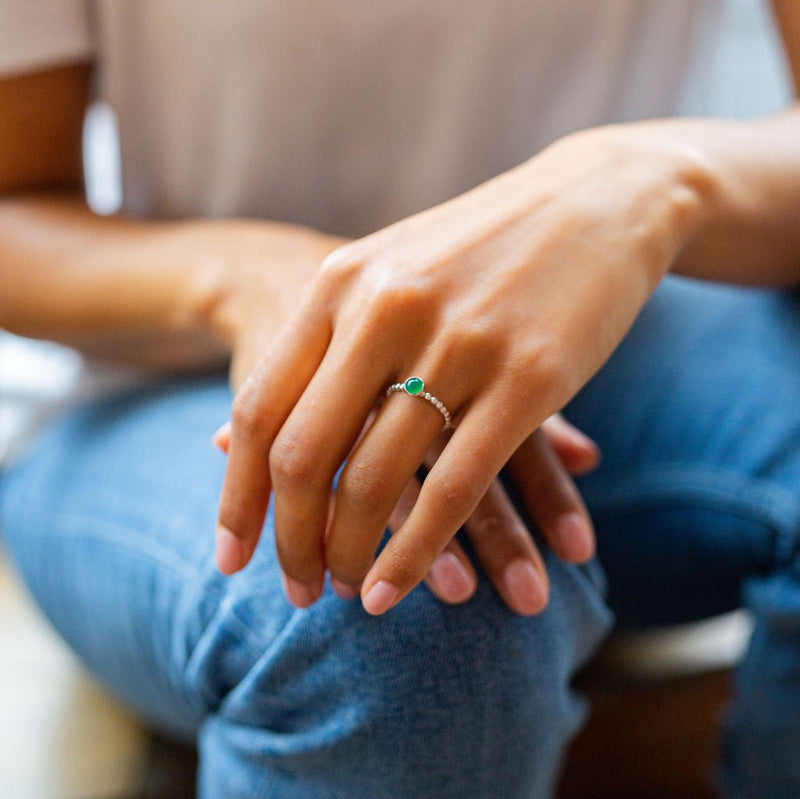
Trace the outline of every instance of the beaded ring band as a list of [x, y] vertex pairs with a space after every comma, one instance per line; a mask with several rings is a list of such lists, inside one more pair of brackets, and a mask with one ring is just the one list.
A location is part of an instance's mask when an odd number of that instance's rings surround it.
[[420, 377], [412, 376], [401, 382], [392, 384], [386, 391], [386, 398], [396, 392], [403, 392], [411, 396], [421, 398], [431, 403], [442, 415], [445, 421], [441, 431], [453, 428], [452, 418], [451, 414], [442, 401], [425, 390], [424, 382]]

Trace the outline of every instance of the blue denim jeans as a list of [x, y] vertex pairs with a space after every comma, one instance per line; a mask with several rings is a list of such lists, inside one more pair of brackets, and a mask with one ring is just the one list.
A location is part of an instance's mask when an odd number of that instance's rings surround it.
[[603, 465], [579, 483], [598, 527], [599, 560], [585, 567], [564, 564], [545, 552], [552, 585], [551, 605], [537, 618], [519, 617], [508, 610], [482, 572], [476, 596], [462, 606], [443, 605], [422, 585], [384, 617], [374, 618], [328, 589], [310, 610], [295, 610], [283, 597], [274, 550], [271, 513], [252, 565], [231, 579], [218, 575], [213, 562], [214, 519], [225, 459], [209, 443], [210, 434], [228, 417], [231, 398], [223, 377], [174, 382], [82, 409], [53, 425], [24, 460], [2, 479], [0, 509], [5, 544], [41, 608], [92, 671], [150, 723], [200, 745], [200, 796], [210, 799], [277, 797], [281, 799], [449, 799], [544, 799], [552, 794], [564, 746], [581, 723], [585, 709], [569, 682], [611, 626], [612, 610], [621, 625], [648, 625], [695, 619], [744, 605], [754, 612], [755, 634], [737, 678], [735, 697], [726, 721], [722, 783], [730, 799], [796, 799], [800, 794], [800, 421], [800, 303], [791, 294], [708, 285], [671, 278], [664, 282], [612, 359], [565, 410], [569, 418], [602, 445]]

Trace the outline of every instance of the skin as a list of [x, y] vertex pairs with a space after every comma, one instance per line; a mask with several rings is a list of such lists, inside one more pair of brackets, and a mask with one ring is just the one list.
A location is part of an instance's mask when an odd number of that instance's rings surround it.
[[[564, 405], [613, 350], [664, 273], [671, 268], [700, 277], [788, 285], [797, 280], [800, 254], [800, 111], [753, 123], [666, 121], [592, 130], [566, 138], [521, 166], [452, 201], [358, 241], [347, 243], [304, 228], [250, 220], [155, 223], [120, 218], [100, 220], [73, 196], [45, 196], [34, 189], [75, 191], [79, 164], [77, 124], [85, 104], [87, 68], [78, 66], [0, 82], [0, 151], [0, 324], [18, 333], [61, 340], [93, 354], [163, 370], [210, 369], [232, 356], [232, 383], [239, 386], [230, 430], [217, 437], [230, 456], [220, 506], [217, 562], [227, 574], [245, 566], [258, 540], [270, 492], [275, 495], [277, 544], [288, 596], [301, 608], [316, 600], [327, 568], [341, 596], [360, 594], [368, 612], [381, 613], [401, 600], [422, 578], [446, 601], [462, 602], [475, 590], [475, 571], [452, 536], [463, 523], [490, 578], [512, 610], [535, 614], [547, 603], [547, 582], [541, 559], [496, 476], [505, 465], [553, 551], [569, 560], [582, 561], [594, 551], [590, 521], [567, 472], [591, 468], [598, 460], [597, 447], [550, 415]], [[456, 416], [456, 432], [442, 436], [440, 414], [428, 404], [395, 394], [376, 415], [371, 406], [385, 384], [420, 373]], [[796, 81], [800, 82], [800, 21], [795, 3], [776, 2]], [[376, 540], [387, 522], [396, 533], [374, 564]], [[329, 480], [348, 454], [334, 505]], [[413, 475], [423, 461], [431, 472], [422, 487]], [[48, 286], [48, 292], [29, 292], [31, 284]], [[39, 91], [52, 101], [34, 102]]]

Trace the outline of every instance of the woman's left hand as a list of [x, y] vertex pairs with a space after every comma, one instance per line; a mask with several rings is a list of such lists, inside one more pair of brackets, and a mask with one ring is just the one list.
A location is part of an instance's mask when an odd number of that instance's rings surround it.
[[[577, 392], [620, 342], [653, 289], [699, 225], [703, 211], [704, 169], [695, 156], [644, 125], [598, 129], [568, 136], [519, 167], [455, 199], [338, 249], [327, 259], [293, 315], [239, 391], [234, 404], [229, 455], [219, 514], [218, 563], [228, 573], [245, 566], [258, 540], [271, 491], [274, 496], [277, 553], [293, 595], [312, 602], [320, 595], [326, 565], [340, 583], [360, 587], [365, 610], [378, 615], [399, 602], [424, 576], [523, 441]], [[456, 427], [429, 473], [410, 514], [374, 561], [376, 547], [399, 497], [440, 432], [443, 416], [428, 402], [402, 395], [389, 398], [354, 449], [366, 420], [388, 385], [413, 375], [423, 377], [427, 388], [452, 412]], [[328, 526], [328, 505], [333, 477], [345, 458], [349, 458], [339, 479], [333, 519]]]

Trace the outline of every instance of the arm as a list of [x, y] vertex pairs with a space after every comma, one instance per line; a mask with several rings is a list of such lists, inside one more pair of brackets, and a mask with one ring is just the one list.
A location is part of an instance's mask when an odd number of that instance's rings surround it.
[[[21, 335], [53, 339], [76, 347], [90, 355], [119, 360], [154, 369], [172, 371], [224, 366], [236, 345], [240, 362], [233, 375], [241, 379], [256, 356], [255, 349], [270, 339], [317, 270], [320, 260], [342, 241], [298, 226], [246, 220], [193, 221], [162, 223], [118, 217], [97, 217], [83, 202], [81, 188], [81, 129], [88, 95], [89, 65], [77, 65], [0, 80], [0, 301], [0, 326]], [[257, 330], [249, 323], [258, 315]]]
[[0, 281], [4, 289], [0, 298], [0, 325], [20, 335], [57, 340], [95, 356], [109, 358], [151, 368], [174, 370], [220, 364], [226, 356], [221, 342], [208, 335], [186, 289], [191, 283], [188, 243], [170, 227], [120, 219], [106, 219], [95, 216], [77, 195], [41, 194], [0, 198]]
[[[0, 83], [0, 326], [22, 335], [53, 339], [79, 348], [86, 353], [160, 370], [204, 369], [223, 365], [232, 356], [231, 381], [238, 386], [297, 305], [324, 257], [343, 241], [302, 227], [251, 220], [193, 220], [170, 223], [95, 216], [80, 198], [80, 132], [87, 94], [87, 65], [32, 74]], [[596, 446], [563, 423], [552, 419], [544, 434], [533, 435], [524, 450], [527, 472], [537, 474], [536, 484], [527, 486], [526, 495], [543, 530], [561, 536], [555, 547], [564, 557], [580, 561], [591, 555], [592, 535], [587, 514], [565, 469], [582, 472], [597, 462]], [[494, 484], [468, 525], [477, 552], [510, 607], [522, 613], [538, 612], [546, 601], [546, 574], [529, 534], [499, 483]], [[444, 601], [461, 602], [469, 597], [477, 585], [473, 566], [455, 540], [429, 578], [429, 585]], [[517, 579], [511, 587], [502, 578], [508, 566], [517, 563], [527, 575], [542, 575], [531, 584]], [[566, 535], [558, 522], [563, 516], [572, 521]], [[412, 497], [419, 487], [412, 478], [406, 487]], [[348, 586], [338, 585], [342, 596], [353, 595]], [[404, 518], [400, 506], [394, 519]]]
[[156, 222], [117, 217], [97, 217], [77, 195], [32, 194], [0, 197], [0, 325], [20, 335], [52, 339], [75, 347], [87, 354], [163, 371], [204, 369], [225, 366], [233, 350], [239, 362], [234, 365], [233, 382], [240, 381], [257, 355], [256, 350], [270, 340], [315, 274], [322, 258], [342, 241], [298, 226], [247, 220]]
[[[782, 113], [756, 121], [730, 122], [718, 120], [680, 120], [646, 123], [642, 127], [696, 151], [708, 172], [710, 182], [704, 223], [674, 264], [673, 271], [699, 278], [762, 285], [793, 285], [800, 282], [800, 101]], [[773, 0], [773, 6], [783, 39], [796, 92], [800, 90], [800, 4], [791, 0]]]
[[[220, 506], [221, 540], [238, 568], [245, 564], [256, 543], [270, 494], [274, 494], [277, 547], [284, 571], [314, 597], [327, 567], [335, 578], [360, 587], [365, 609], [378, 615], [403, 600], [476, 506], [492, 481], [544, 419], [565, 405], [614, 351], [661, 279], [671, 268], [697, 277], [765, 284], [797, 284], [800, 272], [800, 113], [795, 106], [774, 118], [748, 122], [662, 120], [594, 129], [567, 136], [522, 165], [454, 199], [339, 249], [325, 261], [312, 289], [237, 395], [231, 428], [229, 461]], [[419, 374], [455, 416], [457, 427], [437, 458], [409, 515], [373, 564], [372, 557], [387, 517], [438, 431], [439, 416], [414, 401], [392, 398], [351, 453], [369, 407], [387, 384]], [[785, 0], [776, 4], [795, 78], [800, 74], [800, 14], [795, 3]], [[325, 488], [349, 451], [348, 461], [339, 478], [335, 515], [328, 524]]]
[[[235, 343], [241, 344], [238, 372], [246, 373], [255, 352], [274, 333], [317, 270], [320, 259], [342, 241], [296, 226], [244, 220], [194, 221], [164, 223], [94, 215], [84, 203], [81, 192], [81, 125], [88, 95], [89, 67], [82, 64], [0, 81], [0, 312], [0, 325], [21, 335], [54, 339], [90, 354], [161, 370], [203, 369], [226, 364]], [[254, 296], [258, 294], [258, 332], [244, 323], [256, 315]], [[281, 269], [269, 268], [269, 261], [280, 263]], [[251, 291], [241, 290], [247, 281]]]

